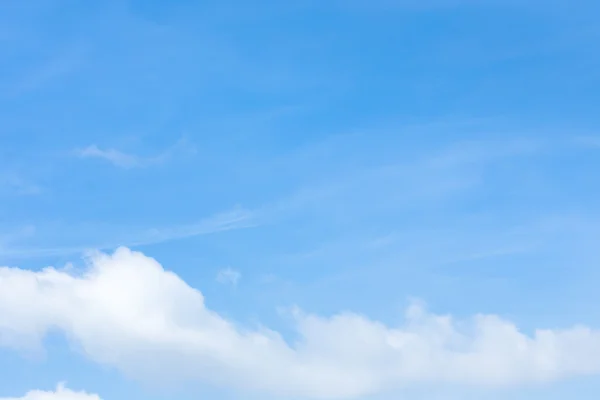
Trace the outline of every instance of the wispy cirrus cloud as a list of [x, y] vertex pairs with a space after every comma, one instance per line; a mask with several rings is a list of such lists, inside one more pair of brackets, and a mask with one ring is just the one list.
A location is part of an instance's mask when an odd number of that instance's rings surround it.
[[183, 137], [170, 147], [163, 151], [153, 156], [143, 156], [131, 153], [127, 153], [114, 148], [102, 148], [95, 144], [90, 145], [84, 148], [78, 149], [74, 152], [77, 157], [84, 159], [98, 159], [103, 160], [117, 167], [128, 169], [135, 168], [143, 168], [161, 164], [169, 160], [175, 155], [179, 153], [183, 153], [194, 154], [196, 150], [194, 146]]
[[216, 281], [219, 283], [233, 286], [237, 286], [238, 283], [241, 278], [241, 273], [233, 268], [227, 267], [219, 270], [216, 277]]
[[[129, 229], [128, 233], [123, 234], [116, 233], [123, 230], [123, 226], [93, 227], [95, 233], [95, 238], [91, 238], [87, 243], [80, 243], [51, 246], [19, 245], [17, 239], [32, 238], [35, 228], [27, 227], [17, 232], [8, 234], [0, 237], [0, 256], [6, 258], [24, 259], [29, 258], [72, 255], [85, 253], [92, 249], [109, 250], [124, 245], [132, 247], [152, 245], [181, 239], [233, 230], [252, 228], [261, 223], [256, 214], [251, 211], [237, 207], [231, 210], [213, 215], [197, 222], [167, 227], [143, 229]], [[78, 231], [77, 227], [71, 226], [70, 230]], [[77, 236], [86, 236], [86, 234], [79, 232]]]
[[105, 160], [118, 167], [127, 168], [139, 167], [143, 163], [139, 156], [128, 154], [112, 148], [106, 149], [102, 149], [95, 145], [91, 145], [83, 149], [77, 151], [77, 155], [82, 158], [97, 158]]
[[[359, 168], [355, 171], [333, 176], [320, 183], [301, 186], [291, 192], [253, 208], [237, 207], [188, 224], [141, 229], [133, 227], [126, 228], [116, 225], [104, 226], [91, 229], [87, 227], [71, 241], [59, 246], [14, 247], [2, 249], [3, 256], [20, 258], [76, 254], [91, 248], [110, 249], [123, 245], [130, 246], [145, 246], [224, 231], [244, 229], [261, 225], [285, 223], [288, 218], [308, 211], [329, 214], [338, 207], [343, 198], [343, 206], [355, 215], [371, 214], [377, 211], [364, 205], [377, 204], [380, 211], [394, 206], [416, 204], [433, 197], [438, 198], [467, 190], [478, 183], [476, 171], [484, 165], [507, 158], [527, 155], [535, 151], [536, 145], [526, 142], [490, 145], [483, 143], [465, 143], [448, 148], [431, 156], [414, 160], [365, 168]], [[142, 166], [145, 159], [115, 151], [93, 155], [97, 157], [107, 157], [112, 163], [122, 167]], [[71, 231], [81, 231], [77, 226], [70, 226]], [[88, 238], [85, 243], [81, 243], [82, 237]], [[180, 141], [178, 146], [183, 146], [185, 142]], [[398, 197], [399, 190], [403, 194]]]
[[[318, 171], [319, 179], [298, 187], [288, 195], [266, 205], [257, 211], [265, 220], [270, 220], [294, 213], [309, 209], [327, 212], [343, 207], [355, 213], [373, 213], [386, 207], [396, 210], [401, 206], [420, 206], [426, 200], [436, 201], [475, 189], [483, 183], [482, 175], [487, 168], [508, 161], [525, 160], [551, 147], [546, 142], [524, 138], [516, 140], [485, 140], [463, 141], [434, 150], [427, 154], [401, 160], [394, 159], [378, 162], [373, 165], [346, 168], [341, 172], [324, 179], [328, 172], [323, 169]], [[315, 153], [334, 154], [334, 149], [341, 146], [348, 137], [343, 136], [322, 144], [297, 155], [299, 167], [318, 168], [319, 164], [315, 160]], [[359, 146], [363, 139], [358, 138], [354, 144]]]
[[[286, 223], [293, 216], [309, 213], [328, 218], [342, 208], [356, 218], [377, 217], [384, 213], [390, 219], [400, 205], [408, 210], [418, 207], [426, 201], [440, 201], [473, 189], [481, 183], [481, 171], [491, 164], [535, 155], [541, 148], [545, 148], [544, 143], [526, 140], [464, 142], [445, 147], [426, 156], [389, 163], [383, 162], [373, 166], [365, 166], [339, 174], [335, 174], [317, 183], [313, 181], [309, 182], [253, 208], [237, 207], [191, 223], [157, 227], [125, 227], [115, 224], [94, 227], [73, 225], [57, 229], [78, 232], [77, 236], [67, 235], [63, 243], [51, 245], [42, 238], [56, 236], [46, 233], [36, 239], [38, 246], [17, 247], [14, 243], [1, 249], [0, 254], [5, 257], [22, 258], [77, 254], [92, 248], [107, 250], [123, 245], [131, 247], [151, 245], [218, 232], [243, 229], [266, 225]], [[139, 157], [115, 152], [107, 156], [120, 166], [138, 165]], [[302, 166], [313, 154], [309, 151], [294, 162]], [[343, 138], [326, 145], [334, 148]], [[185, 145], [185, 141], [180, 141], [174, 148]], [[485, 249], [493, 252], [498, 249]]]

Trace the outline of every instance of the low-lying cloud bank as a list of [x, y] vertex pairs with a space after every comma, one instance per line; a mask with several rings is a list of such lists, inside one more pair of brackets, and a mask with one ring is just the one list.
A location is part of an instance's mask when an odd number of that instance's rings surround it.
[[[39, 347], [49, 330], [60, 330], [92, 360], [116, 367], [127, 375], [142, 379], [175, 379], [196, 380], [281, 395], [296, 395], [313, 398], [352, 398], [412, 384], [443, 383], [502, 386], [544, 382], [572, 376], [600, 374], [600, 332], [582, 326], [564, 330], [537, 330], [531, 337], [521, 333], [513, 323], [493, 315], [478, 315], [467, 321], [456, 322], [449, 316], [433, 315], [417, 305], [408, 308], [403, 326], [391, 327], [357, 314], [342, 313], [329, 318], [298, 312], [293, 315], [299, 339], [290, 344], [271, 329], [244, 329], [207, 308], [202, 293], [188, 285], [174, 273], [167, 271], [155, 260], [125, 247], [111, 254], [98, 253], [90, 258], [88, 271], [79, 275], [51, 268], [37, 272], [16, 268], [0, 267], [0, 346], [28, 349]], [[70, 393], [60, 386], [66, 395], [87, 397], [44, 397], [44, 392], [31, 392], [24, 399], [99, 399], [93, 395]]]
[[102, 400], [97, 394], [90, 394], [83, 391], [74, 391], [67, 388], [62, 384], [59, 384], [55, 391], [49, 391], [33, 390], [26, 393], [23, 397], [13, 398], [0, 398], [0, 400]]

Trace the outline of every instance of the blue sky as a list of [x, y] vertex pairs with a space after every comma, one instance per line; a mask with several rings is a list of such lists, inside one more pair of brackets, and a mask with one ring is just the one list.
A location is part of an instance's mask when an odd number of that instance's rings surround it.
[[[0, 399], [89, 400], [81, 390], [104, 399], [287, 398], [432, 399], [596, 399], [600, 390], [599, 280], [600, 164], [600, 62], [597, 2], [472, 0], [228, 1], [103, 1], [34, 0], [0, 4], [0, 267], [0, 339]], [[450, 315], [482, 360], [459, 369], [447, 348], [438, 356], [464, 374], [456, 377], [440, 360], [421, 366], [373, 348], [376, 339], [356, 333], [384, 326], [389, 344], [395, 328], [412, 330], [404, 311], [414, 302], [426, 304], [426, 315]], [[553, 365], [546, 370], [530, 360], [546, 357], [532, 344], [531, 358], [504, 359], [492, 349], [475, 349], [479, 340], [507, 340], [506, 355], [517, 347], [507, 337], [462, 331], [478, 315], [496, 315], [532, 338], [536, 329], [552, 329], [559, 337]], [[229, 337], [227, 357], [170, 336], [191, 325], [193, 334]], [[137, 329], [149, 316], [141, 305], [151, 304], [166, 322], [162, 336]], [[281, 337], [259, 352], [243, 332], [261, 333], [267, 328]], [[392, 363], [406, 363], [406, 372], [389, 371], [362, 353], [361, 345]], [[558, 333], [580, 325], [593, 329], [577, 346]], [[318, 372], [269, 379], [261, 377], [297, 368]], [[356, 377], [357, 387], [335, 384]], [[237, 330], [219, 330], [225, 320]], [[432, 332], [416, 330], [427, 341]], [[129, 325], [119, 319], [127, 309]]]

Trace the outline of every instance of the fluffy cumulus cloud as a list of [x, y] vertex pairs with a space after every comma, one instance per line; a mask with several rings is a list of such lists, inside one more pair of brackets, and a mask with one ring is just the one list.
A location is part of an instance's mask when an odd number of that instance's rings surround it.
[[0, 345], [28, 349], [40, 345], [49, 330], [62, 330], [91, 360], [116, 367], [129, 376], [145, 379], [190, 379], [283, 395], [297, 395], [313, 398], [350, 398], [413, 384], [448, 383], [464, 385], [510, 385], [542, 382], [571, 376], [600, 373], [600, 332], [582, 326], [563, 330], [538, 330], [530, 337], [519, 331], [513, 323], [492, 315], [478, 315], [467, 321], [454, 321], [451, 317], [435, 315], [416, 305], [409, 308], [403, 325], [391, 327], [357, 314], [343, 313], [328, 318], [294, 311], [295, 339], [287, 341], [278, 333], [266, 328], [244, 329], [207, 308], [202, 293], [188, 285], [174, 273], [165, 270], [156, 260], [122, 247], [113, 254], [98, 253], [89, 259], [89, 268], [81, 274], [49, 268], [37, 272], [16, 268], [0, 268]]
[[62, 384], [59, 384], [55, 391], [49, 391], [33, 390], [26, 393], [23, 397], [13, 398], [0, 398], [0, 400], [102, 400], [97, 394], [91, 394], [81, 391], [74, 391], [67, 388]]

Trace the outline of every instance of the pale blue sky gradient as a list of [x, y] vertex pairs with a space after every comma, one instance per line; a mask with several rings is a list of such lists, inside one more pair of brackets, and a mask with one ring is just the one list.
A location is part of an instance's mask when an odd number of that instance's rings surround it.
[[[348, 309], [391, 324], [397, 321], [411, 298], [423, 299], [433, 311], [463, 317], [484, 313], [504, 315], [529, 333], [536, 328], [561, 328], [581, 324], [600, 328], [600, 245], [600, 53], [599, 2], [591, 1], [352, 0], [348, 1], [113, 1], [33, 0], [1, 2], [0, 12], [0, 264], [38, 270], [49, 265], [82, 267], [82, 254], [91, 249], [111, 250], [122, 244], [144, 252], [203, 292], [210, 308], [243, 324], [262, 323], [287, 335], [289, 328], [278, 309], [295, 305], [324, 316]], [[58, 381], [99, 394], [106, 400], [225, 398], [248, 398], [224, 389], [191, 385], [158, 392], [80, 356], [59, 333], [48, 338], [45, 357], [32, 358], [10, 349], [0, 349], [0, 397], [19, 397], [31, 389], [53, 389]], [[405, 399], [597, 399], [600, 393], [600, 380], [593, 376], [544, 385], [483, 392], [462, 388], [407, 389]], [[216, 279], [224, 268], [237, 272], [237, 278]]]

